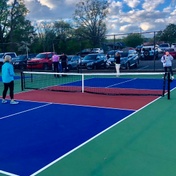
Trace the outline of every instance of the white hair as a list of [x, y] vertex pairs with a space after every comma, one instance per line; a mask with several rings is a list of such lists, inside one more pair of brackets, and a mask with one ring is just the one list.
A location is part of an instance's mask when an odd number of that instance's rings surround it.
[[4, 58], [4, 62], [10, 62], [11, 60], [11, 56], [10, 55], [6, 55]]

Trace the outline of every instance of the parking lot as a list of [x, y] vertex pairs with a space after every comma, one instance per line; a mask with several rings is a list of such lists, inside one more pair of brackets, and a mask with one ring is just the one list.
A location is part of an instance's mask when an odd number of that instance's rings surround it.
[[[156, 60], [141, 60], [140, 59], [139, 64], [137, 68], [131, 68], [127, 70], [128, 69], [121, 69], [121, 72], [159, 72], [163, 71], [163, 66], [160, 60], [160, 59]], [[107, 69], [98, 69], [94, 70], [80, 69], [79, 72], [82, 73], [80, 72], [84, 73], [89, 72], [87, 73], [94, 72], [115, 72], [115, 67], [111, 67]], [[176, 60], [173, 60], [173, 67], [172, 67], [174, 72], [176, 72]], [[73, 72], [77, 72], [77, 70], [73, 70]]]

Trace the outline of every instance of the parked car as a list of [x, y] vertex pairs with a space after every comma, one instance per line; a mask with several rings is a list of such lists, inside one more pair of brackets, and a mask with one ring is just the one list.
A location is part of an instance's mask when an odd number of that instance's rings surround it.
[[35, 57], [37, 55], [35, 54], [30, 54], [26, 55], [28, 54], [22, 54], [24, 55], [19, 55], [14, 59], [12, 61], [13, 66], [14, 64], [14, 68], [21, 69], [26, 69], [27, 67], [27, 61]]
[[[137, 51], [133, 50], [128, 50], [130, 51], [124, 51], [126, 52], [120, 51], [119, 51], [121, 56], [120, 61], [120, 68], [123, 69], [130, 69], [132, 67], [137, 67], [139, 64], [139, 57]], [[115, 65], [114, 56], [110, 58], [107, 61], [107, 67], [110, 67]]]
[[96, 54], [89, 54], [83, 58], [79, 64], [79, 68], [95, 69], [100, 68], [106, 68], [106, 62], [107, 60], [106, 55], [98, 53], [94, 53]]
[[[172, 55], [175, 60], [176, 58], [176, 50], [175, 52], [174, 48], [171, 48], [166, 50], [167, 51], [171, 54], [169, 55]], [[162, 53], [164, 56], [165, 52], [165, 51], [163, 51]]]
[[104, 53], [104, 50], [101, 48], [92, 48], [92, 51], [90, 52], [95, 53]]
[[176, 43], [172, 43], [171, 45], [171, 49], [172, 47], [176, 52]]
[[81, 60], [81, 57], [76, 55], [69, 56], [68, 54], [67, 58], [68, 56], [68, 60], [67, 67], [68, 65], [68, 70], [71, 70], [78, 69], [78, 66]]
[[89, 54], [98, 53], [104, 53], [103, 49], [99, 48], [88, 48], [84, 49], [76, 54], [82, 57], [84, 57]]
[[0, 53], [0, 66], [2, 66], [4, 58], [6, 55], [10, 55], [12, 59], [13, 62], [13, 58], [14, 60], [17, 56], [18, 55], [14, 52], [6, 52], [4, 53]]
[[143, 46], [142, 45], [139, 45], [135, 48], [136, 50], [140, 55], [141, 51], [141, 50]]
[[42, 52], [44, 53], [40, 53], [36, 55], [36, 57], [31, 59], [27, 61], [27, 68], [30, 69], [41, 69], [45, 70], [52, 69], [52, 56], [56, 53], [54, 52]]
[[155, 47], [154, 49], [154, 45], [149, 45], [151, 46], [143, 46], [141, 49], [140, 59], [141, 58], [143, 60], [153, 59], [155, 55], [156, 60], [157, 58], [158, 60], [158, 56], [159, 52], [163, 51], [157, 47], [159, 46], [155, 46]]
[[109, 52], [108, 50], [107, 56], [106, 54], [107, 59], [112, 58], [114, 58], [116, 52], [120, 51], [121, 52], [120, 50], [110, 50]]
[[168, 43], [163, 43], [159, 45], [159, 48], [163, 51], [168, 50], [166, 49], [170, 49], [170, 44]]

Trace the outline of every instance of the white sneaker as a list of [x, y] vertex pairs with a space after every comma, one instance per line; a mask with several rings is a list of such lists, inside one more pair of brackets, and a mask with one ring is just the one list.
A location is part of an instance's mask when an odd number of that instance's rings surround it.
[[7, 102], [7, 100], [3, 99], [2, 100], [2, 104], [8, 103]]
[[174, 76], [171, 76], [171, 80], [175, 79], [174, 78]]
[[14, 104], [12, 105], [16, 104], [20, 103], [14, 100], [12, 100], [11, 99], [10, 104]]

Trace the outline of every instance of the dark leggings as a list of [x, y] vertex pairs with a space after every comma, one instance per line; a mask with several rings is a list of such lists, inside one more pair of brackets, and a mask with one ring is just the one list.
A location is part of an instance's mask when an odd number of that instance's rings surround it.
[[8, 88], [10, 89], [10, 98], [13, 99], [14, 97], [14, 81], [9, 82], [11, 83], [4, 83], [3, 97], [3, 99], [5, 99], [7, 94]]
[[169, 72], [171, 75], [172, 77], [173, 75], [172, 67], [170, 66], [168, 67], [164, 67], [165, 75], [164, 76], [168, 75], [167, 74], [168, 69], [169, 71]]

